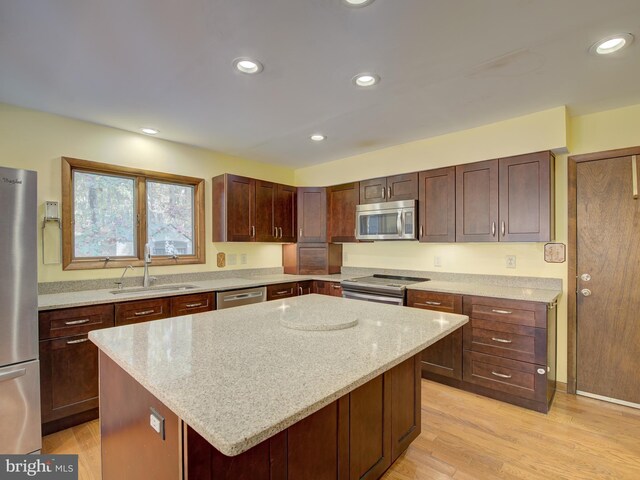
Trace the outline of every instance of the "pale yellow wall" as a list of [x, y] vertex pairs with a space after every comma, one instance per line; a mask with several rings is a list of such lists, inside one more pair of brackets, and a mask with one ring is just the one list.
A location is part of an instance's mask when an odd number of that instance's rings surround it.
[[[227, 253], [246, 253], [248, 263], [231, 268], [281, 267], [281, 245], [240, 243], [236, 244], [215, 244], [211, 242], [211, 177], [227, 172], [239, 174], [292, 185], [294, 178], [293, 170], [242, 159], [134, 133], [8, 105], [0, 103], [0, 166], [29, 169], [38, 171], [38, 202], [42, 214], [42, 204], [48, 200], [61, 201], [61, 174], [60, 157], [65, 156], [132, 167], [204, 178], [206, 182], [206, 264], [190, 266], [152, 267], [152, 273], [159, 274], [219, 270], [216, 265], [216, 254], [220, 251]], [[64, 272], [60, 265], [43, 265], [39, 248], [39, 282], [113, 277], [121, 274], [121, 269], [89, 270]], [[52, 234], [49, 226], [46, 239]]]
[[570, 137], [570, 151], [572, 155], [577, 154], [588, 153], [628, 147], [640, 146], [640, 104], [571, 118], [569, 131]]

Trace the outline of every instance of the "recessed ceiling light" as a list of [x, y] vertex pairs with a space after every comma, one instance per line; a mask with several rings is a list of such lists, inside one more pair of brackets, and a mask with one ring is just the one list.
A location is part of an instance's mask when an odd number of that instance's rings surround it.
[[353, 78], [353, 82], [356, 86], [361, 87], [370, 87], [375, 85], [380, 82], [380, 78], [378, 75], [370, 73], [360, 73]]
[[344, 3], [349, 6], [356, 7], [361, 7], [366, 6], [372, 3], [373, 3], [374, 0], [343, 0]]
[[152, 128], [148, 127], [144, 127], [142, 128], [141, 129], [142, 133], [149, 135], [155, 135], [159, 133], [159, 130]]
[[607, 37], [594, 44], [591, 48], [591, 52], [600, 55], [607, 55], [619, 51], [632, 43], [634, 39], [633, 35], [627, 33], [619, 34]]
[[259, 61], [248, 58], [236, 58], [233, 63], [235, 68], [242, 73], [249, 74], [255, 74], [260, 73], [263, 69], [263, 65]]
[[325, 140], [327, 137], [325, 135], [321, 134], [314, 134], [310, 136], [310, 138], [312, 141], [319, 142]]

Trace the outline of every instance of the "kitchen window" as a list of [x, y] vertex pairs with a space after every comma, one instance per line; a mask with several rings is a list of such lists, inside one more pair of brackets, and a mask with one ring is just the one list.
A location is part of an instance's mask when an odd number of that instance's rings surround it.
[[121, 268], [127, 265], [143, 265], [144, 245], [149, 243], [153, 265], [167, 265], [205, 263], [204, 216], [204, 179], [174, 175], [63, 157], [62, 162], [63, 218], [63, 266], [64, 270], [107, 268]]

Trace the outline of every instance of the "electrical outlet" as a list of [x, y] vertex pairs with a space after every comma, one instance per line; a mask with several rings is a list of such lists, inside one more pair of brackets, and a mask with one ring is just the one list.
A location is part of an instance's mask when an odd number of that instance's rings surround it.
[[511, 268], [515, 269], [516, 267], [516, 256], [514, 255], [508, 255], [505, 257], [506, 261], [506, 268]]
[[236, 265], [237, 263], [237, 254], [229, 254], [227, 260], [227, 264], [230, 265]]
[[217, 254], [217, 265], [220, 269], [221, 268], [225, 267], [226, 263], [226, 257], [224, 252], [221, 252]]
[[240, 256], [240, 264], [247, 264], [247, 254], [245, 253], [241, 253]]
[[149, 420], [151, 428], [157, 433], [158, 433], [162, 440], [165, 440], [165, 419], [157, 410], [150, 406], [150, 413]]
[[442, 265], [442, 260], [440, 256], [435, 256], [434, 259], [434, 267], [441, 267]]

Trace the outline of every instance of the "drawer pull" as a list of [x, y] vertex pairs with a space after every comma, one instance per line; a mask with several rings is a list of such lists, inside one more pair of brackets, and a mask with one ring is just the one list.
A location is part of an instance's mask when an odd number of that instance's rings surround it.
[[335, 289], [341, 289], [341, 286], [339, 285], [332, 285], [332, 288]]
[[425, 305], [440, 306], [441, 304], [441, 302], [431, 301], [425, 301], [424, 303]]
[[491, 311], [495, 313], [502, 314], [512, 314], [513, 312], [508, 310], [492, 309]]
[[509, 340], [500, 338], [492, 337], [491, 339], [496, 342], [504, 343], [508, 344], [512, 343], [512, 340]]
[[198, 302], [200, 303], [196, 303], [186, 304], [185, 307], [188, 308], [193, 308], [202, 306], [202, 302]]
[[82, 339], [70, 340], [66, 342], [67, 345], [83, 343], [88, 341], [88, 338], [80, 338]]
[[502, 378], [509, 379], [513, 378], [512, 377], [512, 375], [508, 375], [499, 373], [492, 371], [492, 375]]
[[147, 310], [139, 312], [135, 312], [134, 315], [137, 316], [142, 316], [151, 314], [155, 312], [155, 310], [153, 309], [149, 310]]
[[290, 293], [290, 290], [284, 290], [276, 292], [277, 295], [281, 295], [285, 294]]
[[91, 321], [88, 318], [86, 319], [77, 320], [71, 321], [66, 321], [65, 324], [70, 326], [73, 325], [78, 325], [85, 324]]

